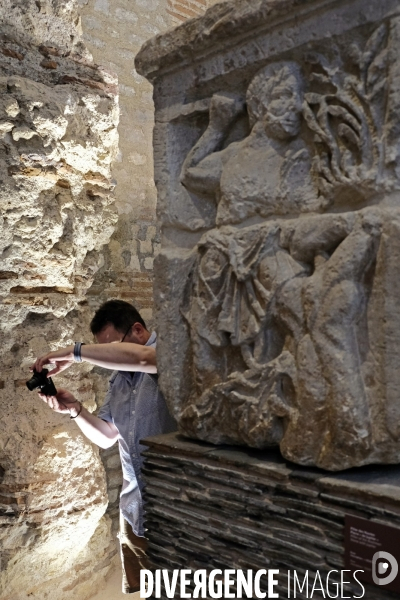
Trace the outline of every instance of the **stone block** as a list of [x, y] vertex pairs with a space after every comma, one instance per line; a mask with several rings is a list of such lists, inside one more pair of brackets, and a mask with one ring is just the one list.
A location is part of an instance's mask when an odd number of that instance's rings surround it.
[[155, 178], [158, 191], [158, 217], [161, 228], [161, 250], [154, 262], [160, 384], [183, 435], [218, 444], [238, 444], [260, 449], [278, 445], [285, 458], [301, 465], [334, 471], [374, 463], [400, 462], [400, 311], [399, 307], [400, 147], [398, 142], [400, 93], [400, 10], [397, 0], [329, 0], [238, 0], [214, 5], [206, 15], [147, 42], [136, 57], [136, 70], [153, 83], [156, 118], [154, 137]]

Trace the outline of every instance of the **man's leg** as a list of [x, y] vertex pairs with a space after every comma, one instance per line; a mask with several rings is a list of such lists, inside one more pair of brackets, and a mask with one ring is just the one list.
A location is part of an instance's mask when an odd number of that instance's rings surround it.
[[118, 536], [120, 541], [121, 558], [122, 566], [122, 593], [134, 593], [140, 591], [140, 569], [149, 569], [149, 562], [146, 555], [147, 543], [146, 538], [135, 535], [130, 524], [126, 521], [120, 511], [120, 531]]

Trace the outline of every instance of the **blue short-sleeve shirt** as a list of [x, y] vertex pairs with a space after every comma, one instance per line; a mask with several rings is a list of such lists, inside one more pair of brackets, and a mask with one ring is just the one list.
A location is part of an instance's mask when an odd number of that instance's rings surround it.
[[[123, 483], [120, 498], [120, 509], [125, 519], [130, 523], [135, 534], [139, 536], [144, 536], [143, 518], [144, 514], [142, 495], [144, 483], [141, 477], [141, 468], [144, 460], [140, 453], [148, 447], [138, 442], [142, 439], [151, 436], [176, 430], [176, 423], [169, 413], [163, 396], [159, 390], [157, 375], [138, 372], [134, 373], [122, 371], [114, 371], [109, 381], [109, 388], [103, 405], [98, 413], [98, 417], [115, 425], [119, 432], [118, 440], [123, 476]], [[156, 347], [156, 335], [153, 331], [146, 345]]]

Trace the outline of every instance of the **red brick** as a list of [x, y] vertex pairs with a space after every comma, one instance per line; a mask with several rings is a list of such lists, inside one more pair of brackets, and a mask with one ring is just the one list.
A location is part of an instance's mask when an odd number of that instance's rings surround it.
[[183, 15], [187, 15], [188, 18], [196, 17], [200, 15], [201, 13], [194, 12], [194, 11], [188, 8], [182, 4], [177, 2], [173, 2], [173, 8], [175, 12], [179, 13], [183, 13]]

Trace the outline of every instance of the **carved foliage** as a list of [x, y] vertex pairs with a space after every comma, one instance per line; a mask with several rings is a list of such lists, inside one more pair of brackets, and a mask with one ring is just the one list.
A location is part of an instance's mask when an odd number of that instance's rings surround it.
[[393, 181], [385, 178], [385, 116], [387, 107], [388, 67], [388, 28], [384, 23], [370, 36], [363, 49], [354, 43], [350, 48], [349, 57], [351, 61], [347, 71], [340, 51], [336, 46], [334, 59], [330, 61], [320, 53], [309, 53], [305, 60], [312, 65], [311, 87], [319, 91], [310, 91], [306, 93], [303, 108], [307, 125], [315, 135], [314, 139], [317, 151], [314, 161], [314, 167], [319, 176], [320, 188], [323, 195], [330, 199], [345, 188], [368, 195], [392, 187]]

